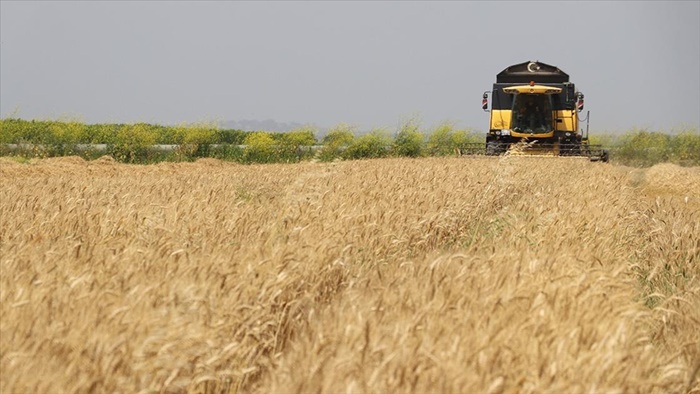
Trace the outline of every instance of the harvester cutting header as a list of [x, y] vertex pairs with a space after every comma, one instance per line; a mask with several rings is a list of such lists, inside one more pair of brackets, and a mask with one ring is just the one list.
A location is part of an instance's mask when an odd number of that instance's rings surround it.
[[[484, 111], [490, 112], [490, 124], [485, 144], [471, 144], [462, 151], [466, 154], [500, 155], [504, 153], [545, 156], [571, 156], [588, 157], [592, 160], [608, 161], [608, 153], [600, 147], [590, 145], [588, 141], [588, 129], [585, 133], [579, 127], [579, 115], [584, 109], [584, 96], [569, 79], [569, 75], [556, 67], [536, 61], [529, 61], [508, 67], [497, 75], [491, 91], [487, 91], [483, 93], [482, 107]], [[491, 97], [491, 110], [487, 107]]]

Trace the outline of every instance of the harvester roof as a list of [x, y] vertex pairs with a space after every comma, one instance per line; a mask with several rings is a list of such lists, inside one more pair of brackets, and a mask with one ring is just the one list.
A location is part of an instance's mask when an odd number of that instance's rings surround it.
[[569, 82], [569, 75], [564, 72], [557, 67], [537, 61], [529, 61], [513, 65], [508, 67], [497, 75], [496, 83], [528, 83], [532, 81], [539, 83], [560, 83]]
[[503, 92], [510, 94], [556, 94], [561, 93], [562, 89], [560, 88], [550, 86], [529, 84], [531, 85], [508, 86], [510, 87], [503, 88]]

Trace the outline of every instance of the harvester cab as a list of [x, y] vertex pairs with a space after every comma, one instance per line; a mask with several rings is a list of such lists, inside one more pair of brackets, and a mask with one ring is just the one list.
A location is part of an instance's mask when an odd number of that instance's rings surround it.
[[[484, 92], [482, 99], [482, 109], [490, 114], [490, 125], [485, 144], [470, 144], [462, 150], [463, 154], [484, 154], [488, 155], [517, 154], [545, 156], [561, 156], [588, 157], [592, 160], [608, 161], [608, 154], [602, 147], [589, 145], [586, 133], [579, 129], [579, 114], [583, 111], [584, 97], [569, 80], [569, 76], [557, 67], [535, 61], [530, 61], [511, 66], [499, 73], [491, 91]], [[491, 98], [491, 110], [487, 103]]]
[[553, 121], [553, 104], [551, 95], [561, 93], [561, 89], [542, 85], [535, 85], [533, 80], [528, 85], [503, 88], [504, 92], [513, 95], [512, 100], [511, 115], [512, 113], [511, 125], [512, 135], [521, 137], [548, 135], [553, 133], [555, 129], [555, 125]]
[[552, 132], [553, 128], [551, 114], [551, 102], [548, 96], [532, 94], [517, 94], [513, 101], [513, 109], [512, 130], [518, 133], [535, 134]]

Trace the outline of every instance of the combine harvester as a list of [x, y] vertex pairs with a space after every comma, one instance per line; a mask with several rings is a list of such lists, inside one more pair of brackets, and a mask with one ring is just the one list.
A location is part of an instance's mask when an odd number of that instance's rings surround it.
[[[608, 151], [597, 145], [590, 145], [588, 139], [588, 126], [589, 112], [586, 116], [586, 133], [579, 129], [579, 115], [584, 109], [584, 95], [575, 89], [575, 84], [569, 81], [569, 75], [556, 67], [536, 61], [530, 61], [510, 66], [497, 75], [492, 91], [483, 93], [482, 109], [490, 114], [490, 125], [485, 144], [477, 143], [466, 144], [461, 150], [461, 155], [512, 155], [586, 157], [593, 161], [608, 162]], [[491, 97], [491, 110], [488, 109], [489, 93]]]

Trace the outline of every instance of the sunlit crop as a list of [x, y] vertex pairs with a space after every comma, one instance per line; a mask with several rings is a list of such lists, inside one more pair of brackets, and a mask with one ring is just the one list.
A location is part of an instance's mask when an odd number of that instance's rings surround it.
[[700, 168], [664, 164], [645, 169], [591, 163], [586, 160], [505, 156], [501, 158], [393, 158], [353, 161], [244, 165], [204, 158], [193, 163], [121, 164], [108, 157], [88, 161], [75, 157], [23, 160], [0, 158], [0, 393], [145, 392], [272, 393], [307, 392], [392, 393], [396, 392], [527, 393], [700, 393]]

